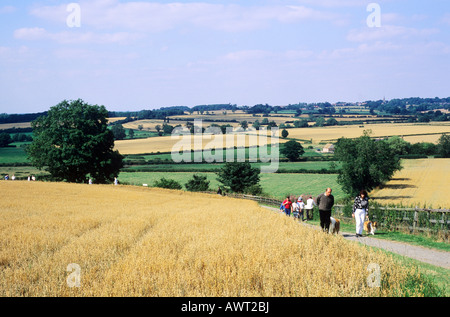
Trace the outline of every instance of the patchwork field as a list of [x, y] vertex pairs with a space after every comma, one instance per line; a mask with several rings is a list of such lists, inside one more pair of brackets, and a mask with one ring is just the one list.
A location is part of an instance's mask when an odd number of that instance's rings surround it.
[[[289, 129], [289, 138], [305, 140], [312, 140], [313, 144], [333, 142], [342, 137], [351, 138], [356, 138], [361, 136], [365, 130], [372, 130], [372, 137], [387, 137], [396, 135], [403, 136], [406, 141], [414, 143], [423, 142], [437, 142], [442, 133], [450, 133], [450, 123], [442, 122], [444, 123], [420, 124], [372, 124], [361, 126], [354, 125], [350, 126], [345, 126]], [[165, 152], [170, 152], [179, 141], [178, 139], [173, 139], [169, 136], [155, 138], [117, 141], [116, 142], [116, 148], [123, 154], [135, 154]], [[203, 138], [203, 146], [209, 145], [213, 147], [220, 143], [226, 145], [226, 136], [212, 138], [206, 135]], [[245, 143], [246, 146], [250, 145], [263, 144], [250, 140], [247, 135]], [[280, 138], [278, 142], [283, 143], [289, 140]], [[236, 140], [232, 145], [239, 146]], [[193, 145], [193, 137], [191, 142]]]
[[392, 203], [407, 206], [414, 206], [441, 209], [450, 209], [450, 197], [448, 193], [448, 189], [450, 177], [450, 159], [419, 159], [417, 160], [403, 160], [402, 165], [404, 168], [396, 173], [391, 181], [387, 183], [385, 187], [374, 191], [371, 195], [377, 202], [385, 204]]
[[[164, 152], [170, 152], [173, 150], [182, 151], [187, 148], [189, 149], [197, 149], [196, 143], [199, 142], [200, 146], [198, 148], [206, 149], [238, 147], [245, 146], [245, 147], [257, 145], [260, 146], [270, 144], [272, 138], [268, 137], [262, 138], [250, 133], [233, 133], [235, 134], [219, 135], [214, 135], [204, 134], [198, 138], [192, 135], [184, 136], [166, 136], [143, 139], [123, 140], [115, 141], [115, 149], [125, 155]], [[279, 138], [279, 143], [287, 141]], [[184, 143], [181, 143], [182, 140], [188, 140]]]
[[372, 130], [371, 137], [380, 137], [378, 138], [393, 136], [404, 136], [406, 141], [411, 142], [431, 142], [428, 140], [437, 140], [442, 133], [450, 133], [450, 123], [442, 122], [443, 123], [415, 124], [369, 124], [361, 126], [356, 125], [348, 126], [336, 126], [319, 128], [303, 129], [289, 129], [289, 138], [295, 138], [308, 140], [312, 139], [313, 143], [328, 142], [335, 141], [341, 137], [350, 138], [356, 138], [361, 136], [365, 130]]
[[[332, 236], [296, 223], [285, 216], [259, 207], [256, 203], [218, 196], [126, 186], [1, 181], [0, 189], [5, 199], [0, 210], [0, 296], [268, 296], [423, 296], [427, 285], [417, 269], [411, 266], [403, 267], [386, 254], [346, 240], [341, 236]], [[377, 273], [370, 269], [374, 265], [380, 269]], [[375, 277], [379, 273], [379, 285]]]

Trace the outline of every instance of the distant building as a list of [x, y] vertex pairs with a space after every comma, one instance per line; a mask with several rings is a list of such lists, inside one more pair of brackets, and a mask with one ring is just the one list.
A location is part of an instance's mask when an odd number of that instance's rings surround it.
[[322, 152], [325, 153], [334, 153], [335, 149], [335, 146], [332, 144], [326, 144], [323, 149]]

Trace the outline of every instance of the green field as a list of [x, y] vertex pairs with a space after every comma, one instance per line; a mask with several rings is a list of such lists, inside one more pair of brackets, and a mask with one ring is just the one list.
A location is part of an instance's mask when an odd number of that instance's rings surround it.
[[[125, 160], [141, 160], [150, 161], [148, 160], [155, 161], [172, 161], [172, 157], [171, 153], [162, 153], [160, 154], [146, 154], [126, 155]], [[309, 157], [325, 157], [330, 155], [324, 154], [318, 152], [313, 149], [304, 148], [305, 153], [301, 156], [302, 158]], [[224, 155], [223, 156], [225, 162], [227, 155], [227, 151], [233, 151], [233, 157], [238, 157], [238, 149], [226, 149], [222, 151]], [[249, 158], [250, 156], [249, 152], [249, 148], [245, 148], [245, 158]], [[192, 162], [194, 159], [194, 153], [192, 153], [191, 158]], [[280, 144], [280, 152], [284, 145], [285, 144]], [[284, 155], [280, 153], [280, 158], [284, 158]], [[270, 147], [269, 146], [268, 152], [270, 156]], [[259, 151], [258, 153], [258, 159], [259, 157]], [[213, 154], [215, 153], [213, 150]], [[203, 152], [202, 157], [203, 159]]]
[[[333, 193], [336, 200], [346, 197], [342, 191], [339, 184], [337, 184], [337, 174], [261, 174], [261, 178], [260, 183], [266, 196], [279, 199], [283, 199], [285, 195], [289, 194], [296, 195], [306, 194], [317, 195], [325, 191], [328, 186], [334, 189]], [[119, 176], [119, 182], [124, 183], [141, 186], [145, 184], [152, 186], [154, 182], [164, 177], [168, 179], [172, 179], [178, 182], [183, 186], [196, 173], [192, 172], [131, 172], [133, 173], [122, 172]], [[215, 173], [203, 172], [202, 175], [207, 175], [207, 178], [210, 182], [210, 190], [216, 191], [220, 183], [216, 180], [217, 176]]]
[[24, 148], [20, 147], [3, 147], [1, 148], [0, 149], [0, 164], [6, 164], [23, 163], [27, 163], [28, 161]]

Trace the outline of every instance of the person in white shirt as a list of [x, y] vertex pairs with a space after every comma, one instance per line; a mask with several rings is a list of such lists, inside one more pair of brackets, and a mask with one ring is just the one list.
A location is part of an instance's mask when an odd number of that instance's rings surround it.
[[312, 196], [309, 196], [306, 202], [305, 208], [306, 212], [306, 221], [314, 219], [313, 218], [313, 209], [316, 204], [313, 199]]
[[299, 214], [300, 208], [299, 210], [299, 205], [294, 201], [292, 204], [292, 210], [294, 218], [295, 219], [299, 219]]
[[297, 203], [299, 207], [299, 219], [301, 216], [302, 221], [305, 221], [304, 216], [305, 205], [303, 201], [303, 198], [300, 196], [299, 195], [297, 202]]

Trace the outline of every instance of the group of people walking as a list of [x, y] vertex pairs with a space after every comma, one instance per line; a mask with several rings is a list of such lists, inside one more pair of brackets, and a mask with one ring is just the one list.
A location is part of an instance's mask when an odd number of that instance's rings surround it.
[[291, 196], [287, 196], [279, 208], [288, 216], [294, 215], [292, 216], [298, 220], [307, 221], [313, 219], [313, 209], [316, 204], [313, 199], [312, 196], [308, 196], [306, 203], [303, 201], [303, 197], [299, 196], [297, 199], [293, 198], [292, 200]]
[[[320, 226], [324, 232], [329, 232], [329, 229], [331, 221], [331, 212], [334, 205], [334, 198], [331, 188], [327, 188], [325, 192], [317, 196], [316, 201], [309, 195], [305, 204], [301, 195], [296, 199], [288, 195], [281, 205], [280, 210], [290, 217], [292, 213], [294, 218], [304, 221], [313, 220], [313, 210], [314, 206], [317, 206], [319, 210]], [[368, 209], [369, 205], [368, 200], [368, 195], [365, 190], [361, 190], [358, 196], [354, 199], [352, 215], [356, 222], [356, 236], [361, 238], [365, 220], [368, 218]], [[304, 214], [306, 211], [306, 220]]]
[[[14, 180], [12, 181], [16, 180], [16, 176], [13, 174], [10, 178], [9, 174], [8, 174], [4, 176], [4, 180]], [[36, 181], [36, 177], [34, 175], [30, 175], [29, 177], [28, 175], [28, 181]]]

